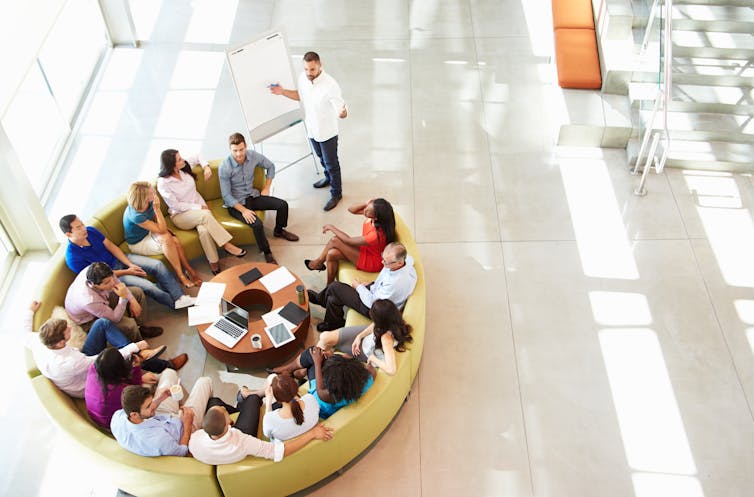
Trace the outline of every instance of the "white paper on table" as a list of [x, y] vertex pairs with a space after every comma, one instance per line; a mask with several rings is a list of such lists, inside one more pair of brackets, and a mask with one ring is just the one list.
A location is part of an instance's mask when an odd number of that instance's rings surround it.
[[287, 286], [295, 282], [295, 278], [286, 267], [282, 266], [277, 269], [264, 276], [259, 280], [265, 287], [269, 293], [274, 293]]
[[261, 316], [268, 328], [281, 323], [291, 332], [296, 326], [281, 316], [279, 313], [284, 307], [280, 307]]
[[211, 304], [217, 306], [220, 302], [223, 296], [226, 287], [226, 283], [205, 282], [200, 286], [195, 305], [196, 306], [209, 305]]
[[194, 326], [200, 324], [211, 323], [215, 321], [220, 315], [218, 304], [207, 304], [203, 305], [195, 305], [188, 308], [188, 326]]

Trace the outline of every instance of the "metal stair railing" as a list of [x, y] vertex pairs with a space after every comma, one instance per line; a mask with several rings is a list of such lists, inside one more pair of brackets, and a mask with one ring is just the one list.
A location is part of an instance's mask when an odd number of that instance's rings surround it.
[[[631, 173], [637, 176], [643, 161], [643, 168], [640, 181], [633, 193], [638, 196], [646, 195], [646, 180], [650, 170], [653, 166], [658, 175], [663, 172], [670, 145], [670, 137], [668, 121], [668, 109], [671, 101], [672, 73], [672, 0], [654, 0], [650, 13], [647, 27], [641, 48], [642, 52], [646, 51], [649, 42], [649, 38], [654, 22], [657, 17], [657, 11], [663, 7], [660, 3], [664, 3], [664, 20], [661, 57], [663, 58], [662, 73], [653, 109], [645, 130], [640, 149]], [[655, 125], [658, 117], [658, 113], [662, 113], [662, 128], [657, 130]], [[663, 141], [663, 154], [657, 158], [657, 149], [661, 140]]]

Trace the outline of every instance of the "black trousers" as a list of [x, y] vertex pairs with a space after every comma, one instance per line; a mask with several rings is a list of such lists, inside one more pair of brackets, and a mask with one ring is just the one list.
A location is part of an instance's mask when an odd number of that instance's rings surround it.
[[[276, 224], [274, 230], [277, 234], [288, 225], [288, 203], [284, 200], [275, 197], [267, 196], [258, 196], [256, 197], [247, 197], [244, 203], [245, 207], [255, 211], [259, 210], [263, 211], [272, 210], [276, 211]], [[257, 217], [253, 223], [248, 223], [239, 211], [232, 207], [227, 207], [231, 216], [240, 221], [250, 225], [253, 231], [258, 248], [265, 253], [270, 253], [270, 246], [264, 231], [264, 226], [262, 220]]]
[[236, 407], [230, 406], [217, 397], [211, 397], [207, 404], [207, 411], [212, 407], [219, 406], [225, 407], [229, 414], [240, 412], [234, 426], [245, 434], [251, 435], [256, 437], [258, 432], [260, 410], [262, 403], [262, 398], [255, 394], [252, 394], [245, 399]]
[[322, 290], [317, 296], [317, 302], [314, 303], [325, 307], [326, 311], [324, 321], [336, 327], [342, 327], [345, 323], [344, 312], [343, 307], [346, 306], [367, 317], [369, 317], [370, 308], [365, 305], [361, 300], [356, 290], [349, 285], [338, 281], [334, 281]]

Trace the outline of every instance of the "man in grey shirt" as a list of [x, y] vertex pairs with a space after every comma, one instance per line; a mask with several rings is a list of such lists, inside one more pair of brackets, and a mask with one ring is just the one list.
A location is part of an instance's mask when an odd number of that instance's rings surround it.
[[[270, 160], [255, 151], [247, 149], [244, 136], [239, 133], [235, 133], [230, 136], [229, 140], [231, 155], [220, 164], [218, 176], [223, 200], [231, 216], [251, 226], [259, 249], [264, 253], [266, 262], [277, 263], [271, 251], [270, 246], [264, 231], [263, 222], [255, 216], [254, 210], [276, 210], [276, 222], [273, 235], [291, 241], [298, 241], [299, 237], [285, 229], [288, 221], [288, 203], [284, 200], [269, 195], [271, 184], [275, 174], [275, 166]], [[260, 191], [253, 187], [254, 171], [257, 166], [265, 169], [266, 181], [265, 186]]]

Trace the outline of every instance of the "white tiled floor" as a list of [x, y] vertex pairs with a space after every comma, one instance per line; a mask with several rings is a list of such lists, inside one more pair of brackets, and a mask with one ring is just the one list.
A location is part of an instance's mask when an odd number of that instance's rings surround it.
[[[312, 491], [312, 495], [374, 495], [388, 491], [401, 496], [628, 496], [749, 497], [754, 487], [754, 427], [751, 405], [754, 400], [754, 190], [750, 176], [670, 170], [649, 178], [649, 196], [636, 199], [622, 150], [555, 148], [558, 120], [552, 76], [549, 1], [309, 1], [214, 2], [221, 25], [209, 26], [214, 16], [192, 16], [208, 2], [162, 2], [151, 40], [143, 49], [115, 49], [72, 150], [66, 173], [48, 207], [51, 220], [74, 210], [85, 218], [138, 177], [154, 177], [161, 148], [201, 149], [208, 158], [225, 156], [227, 135], [243, 126], [228, 70], [218, 65], [226, 44], [236, 45], [267, 29], [284, 28], [297, 69], [300, 55], [309, 48], [320, 52], [326, 69], [340, 81], [350, 112], [340, 134], [345, 200], [333, 213], [321, 212], [326, 196], [308, 185], [316, 179], [310, 159], [288, 169], [276, 178], [276, 193], [292, 204], [290, 229], [302, 236], [298, 245], [272, 240], [277, 257], [313, 287], [322, 287], [321, 274], [305, 272], [301, 260], [314, 254], [325, 240], [318, 228], [327, 221], [354, 232], [359, 223], [343, 206], [376, 194], [388, 197], [415, 232], [427, 272], [427, 338], [423, 364], [410, 398], [385, 435], [343, 475]], [[9, 355], [3, 363], [7, 400], [0, 402], [4, 444], [0, 452], [0, 495], [108, 495], [107, 483], [82, 481], [86, 470], [64, 455], [70, 448], [44, 417], [21, 372], [18, 330], [11, 325], [15, 310], [30, 299], [45, 256], [28, 257], [1, 312], [6, 329], [0, 337]], [[218, 375], [219, 364], [205, 357], [190, 331], [180, 328], [165, 339], [173, 351], [189, 351], [192, 358], [182, 375], [189, 384], [200, 374], [212, 374], [224, 396], [232, 395], [234, 376]], [[263, 151], [280, 165], [307, 152], [302, 129], [292, 129], [266, 142]], [[174, 79], [174, 69], [186, 63], [196, 72]], [[171, 326], [171, 317], [152, 307], [153, 319]]]

